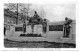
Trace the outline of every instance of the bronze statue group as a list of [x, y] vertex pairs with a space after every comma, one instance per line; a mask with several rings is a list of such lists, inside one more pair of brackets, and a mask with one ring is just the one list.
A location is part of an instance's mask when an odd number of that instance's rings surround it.
[[64, 28], [64, 36], [62, 37], [69, 37], [71, 26], [72, 20], [66, 17], [65, 19]]

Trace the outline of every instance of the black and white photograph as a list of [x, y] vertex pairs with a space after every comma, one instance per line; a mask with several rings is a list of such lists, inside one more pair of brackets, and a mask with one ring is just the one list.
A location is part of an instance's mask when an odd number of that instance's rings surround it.
[[4, 3], [4, 14], [2, 15], [4, 15], [3, 19], [4, 17], [4, 22], [3, 26], [4, 25], [3, 29], [4, 33], [3, 32], [4, 38], [4, 47], [7, 48], [76, 48], [76, 4], [74, 3], [70, 3], [64, 4], [66, 3], [60, 4], [55, 3], [51, 4], [47, 4], [43, 3], [45, 4], [31, 3]]

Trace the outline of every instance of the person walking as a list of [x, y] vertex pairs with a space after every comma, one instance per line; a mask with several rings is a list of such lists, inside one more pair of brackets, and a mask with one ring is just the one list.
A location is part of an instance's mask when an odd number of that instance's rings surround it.
[[6, 36], [6, 28], [4, 26], [4, 36]]

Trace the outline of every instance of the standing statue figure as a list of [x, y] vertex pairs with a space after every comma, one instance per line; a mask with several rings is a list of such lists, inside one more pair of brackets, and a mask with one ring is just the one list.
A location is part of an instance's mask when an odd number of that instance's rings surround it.
[[64, 28], [64, 37], [69, 37], [70, 31], [72, 20], [66, 17], [65, 19]]
[[44, 20], [43, 29], [44, 33], [46, 33], [47, 29], [47, 22], [45, 18]]
[[23, 26], [23, 31], [25, 34], [26, 30], [26, 23], [24, 21]]

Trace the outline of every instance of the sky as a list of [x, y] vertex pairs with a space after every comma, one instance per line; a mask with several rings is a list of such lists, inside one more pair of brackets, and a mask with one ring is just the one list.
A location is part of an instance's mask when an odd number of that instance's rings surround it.
[[34, 7], [32, 8], [36, 8], [37, 12], [40, 13], [38, 11], [43, 9], [45, 12], [45, 18], [49, 20], [51, 22], [60, 21], [64, 21], [65, 19], [65, 17], [67, 17], [75, 20], [76, 18], [76, 5], [74, 4], [36, 4], [32, 6]]
[[[30, 5], [30, 9], [29, 13], [30, 11], [29, 15], [33, 16], [34, 15], [34, 11], [38, 11], [36, 12], [38, 13], [40, 17], [48, 19], [50, 22], [63, 21], [65, 20], [65, 16], [66, 17], [73, 19], [76, 19], [76, 4], [74, 3], [69, 4], [71, 3], [67, 4], [32, 4]], [[24, 6], [27, 7], [27, 5]]]

